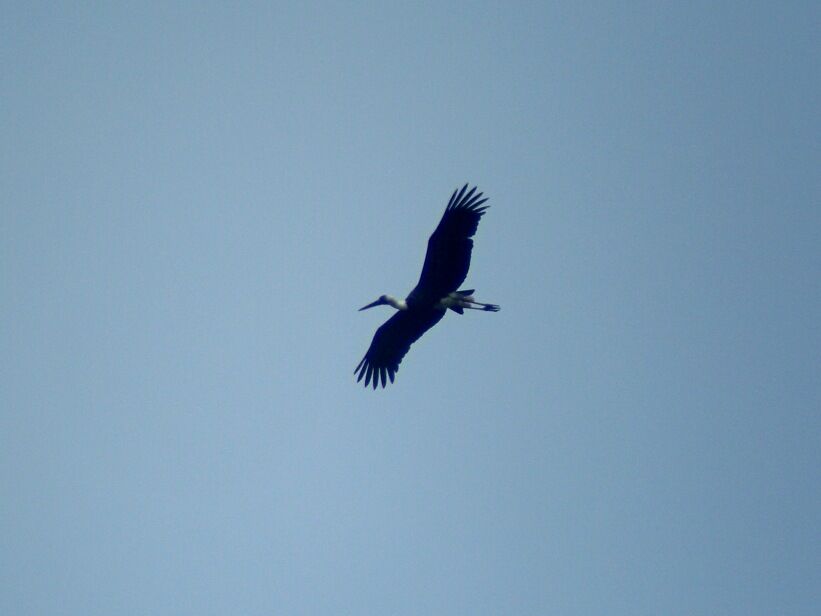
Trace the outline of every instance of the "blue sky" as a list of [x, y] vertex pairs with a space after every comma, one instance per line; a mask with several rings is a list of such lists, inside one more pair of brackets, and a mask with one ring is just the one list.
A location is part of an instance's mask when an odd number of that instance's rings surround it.
[[[819, 354], [821, 349], [818, 8], [810, 3], [477, 3], [386, 6], [382, 3], [71, 5], [6, 3], [0, 22], [0, 560], [0, 612], [12, 614], [812, 614], [821, 600]], [[503, 311], [449, 316], [411, 349], [393, 386], [377, 393], [356, 386], [351, 373], [389, 309], [355, 311], [384, 292], [403, 297], [417, 281], [427, 241], [454, 187], [477, 183], [492, 205], [479, 228], [468, 286]]]

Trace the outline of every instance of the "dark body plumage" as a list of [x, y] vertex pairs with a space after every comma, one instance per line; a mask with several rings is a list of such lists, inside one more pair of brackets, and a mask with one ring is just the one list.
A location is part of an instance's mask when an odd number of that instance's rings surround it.
[[[487, 207], [481, 193], [476, 194], [476, 187], [468, 191], [468, 184], [454, 192], [439, 224], [429, 239], [427, 251], [419, 282], [406, 298], [404, 306], [378, 329], [366, 354], [354, 371], [360, 381], [365, 378], [365, 388], [372, 382], [374, 390], [380, 382], [384, 388], [388, 379], [393, 382], [400, 363], [412, 344], [443, 318], [448, 307], [461, 314], [462, 308], [458, 301], [453, 305], [445, 305], [441, 302], [450, 295], [467, 300], [473, 291], [456, 291], [465, 279], [469, 269], [474, 236], [479, 222]], [[387, 303], [395, 306], [396, 300], [384, 296], [367, 307]], [[482, 306], [481, 310], [498, 311], [498, 306], [473, 302], [470, 296], [470, 304]]]

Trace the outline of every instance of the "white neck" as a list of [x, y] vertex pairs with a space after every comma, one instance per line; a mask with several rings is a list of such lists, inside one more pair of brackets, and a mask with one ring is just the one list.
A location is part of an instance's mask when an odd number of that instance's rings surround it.
[[386, 296], [386, 302], [393, 307], [398, 310], [403, 310], [403, 311], [408, 309], [407, 303], [403, 300], [398, 300], [391, 296]]

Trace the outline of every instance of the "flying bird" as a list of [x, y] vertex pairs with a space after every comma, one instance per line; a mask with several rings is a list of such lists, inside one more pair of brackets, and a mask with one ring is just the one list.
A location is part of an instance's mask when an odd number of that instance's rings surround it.
[[473, 290], [456, 290], [464, 282], [469, 268], [474, 236], [481, 218], [489, 206], [482, 206], [487, 200], [482, 193], [475, 194], [476, 186], [468, 191], [468, 184], [454, 191], [439, 224], [429, 239], [426, 255], [419, 282], [404, 301], [383, 294], [375, 301], [359, 309], [363, 310], [381, 305], [390, 305], [398, 311], [377, 329], [368, 351], [354, 371], [358, 382], [365, 378], [364, 387], [372, 383], [375, 390], [380, 382], [384, 389], [389, 378], [392, 384], [399, 365], [413, 343], [443, 318], [448, 309], [460, 314], [466, 309], [496, 312], [501, 308], [497, 305], [474, 301]]

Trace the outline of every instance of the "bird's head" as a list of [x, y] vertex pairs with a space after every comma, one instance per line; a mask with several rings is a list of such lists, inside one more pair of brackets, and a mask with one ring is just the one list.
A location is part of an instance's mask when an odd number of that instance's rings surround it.
[[377, 300], [359, 309], [359, 311], [365, 310], [377, 306], [382, 305], [386, 305], [389, 303], [387, 295], [381, 295]]

